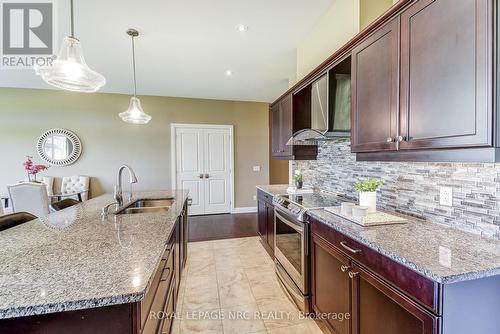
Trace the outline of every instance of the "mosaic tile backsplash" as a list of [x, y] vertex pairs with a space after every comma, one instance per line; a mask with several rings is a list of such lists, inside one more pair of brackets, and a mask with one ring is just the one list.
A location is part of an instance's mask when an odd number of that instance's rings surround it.
[[[350, 153], [350, 141], [343, 139], [319, 143], [318, 161], [293, 161], [293, 169], [300, 169], [303, 173], [304, 184], [331, 191], [338, 192], [357, 199], [358, 195], [353, 187], [353, 183], [364, 178], [382, 178], [386, 183], [378, 190], [378, 203], [379, 207], [419, 217], [437, 223], [444, 224], [473, 233], [500, 240], [500, 164], [488, 163], [442, 163], [410, 162], [357, 162], [354, 154]], [[440, 186], [453, 187], [453, 207], [442, 206], [439, 202], [439, 190]]]

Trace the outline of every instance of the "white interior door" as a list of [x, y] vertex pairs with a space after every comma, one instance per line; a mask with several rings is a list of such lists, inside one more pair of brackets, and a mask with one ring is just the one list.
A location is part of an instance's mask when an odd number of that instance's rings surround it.
[[175, 127], [176, 188], [189, 190], [189, 195], [192, 200], [192, 205], [189, 211], [190, 215], [229, 213], [231, 209], [231, 188], [232, 184], [231, 165], [231, 132], [229, 128], [221, 127]]
[[192, 204], [189, 210], [189, 214], [197, 215], [204, 214], [205, 210], [205, 183], [203, 177], [204, 164], [203, 163], [204, 137], [203, 130], [192, 128], [176, 128], [176, 187], [179, 189], [185, 189], [189, 191], [189, 196], [192, 200]]
[[205, 181], [205, 213], [209, 214], [230, 212], [231, 204], [231, 182], [230, 153], [230, 134], [228, 129], [205, 129], [204, 133], [205, 143]]

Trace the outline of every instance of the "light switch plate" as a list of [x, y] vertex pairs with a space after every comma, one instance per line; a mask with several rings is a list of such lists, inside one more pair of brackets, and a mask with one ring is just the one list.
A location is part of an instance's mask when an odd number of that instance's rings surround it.
[[261, 171], [261, 167], [259, 166], [253, 166], [253, 171], [256, 172], [260, 172]]
[[448, 206], [452, 207], [453, 205], [453, 188], [449, 187], [440, 187], [440, 204], [444, 206]]

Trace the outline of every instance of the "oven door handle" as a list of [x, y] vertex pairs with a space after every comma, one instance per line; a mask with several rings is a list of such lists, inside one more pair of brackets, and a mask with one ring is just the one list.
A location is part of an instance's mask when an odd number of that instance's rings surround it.
[[302, 234], [304, 233], [304, 228], [293, 223], [289, 220], [280, 214], [278, 210], [275, 209], [275, 221], [277, 217], [278, 218], [284, 223], [298, 232]]

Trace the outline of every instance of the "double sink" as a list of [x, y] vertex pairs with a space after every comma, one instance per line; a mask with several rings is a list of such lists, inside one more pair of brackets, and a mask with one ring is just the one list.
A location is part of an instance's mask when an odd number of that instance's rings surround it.
[[172, 196], [171, 198], [157, 199], [140, 199], [132, 202], [126, 206], [116, 212], [117, 215], [124, 214], [152, 213], [157, 213], [168, 212], [176, 199]]

